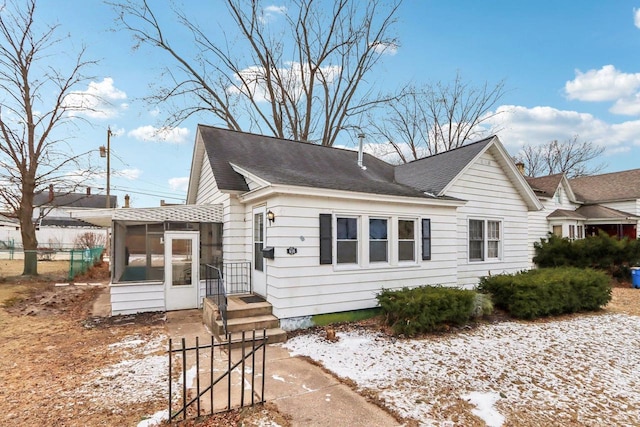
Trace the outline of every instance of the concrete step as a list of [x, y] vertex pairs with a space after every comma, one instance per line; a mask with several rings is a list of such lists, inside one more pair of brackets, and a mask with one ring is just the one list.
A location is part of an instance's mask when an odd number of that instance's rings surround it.
[[227, 318], [229, 319], [267, 315], [272, 315], [272, 306], [269, 302], [248, 303], [238, 302], [229, 297], [227, 305]]
[[[287, 332], [279, 328], [270, 328], [265, 330], [268, 338], [267, 344], [269, 344], [285, 342], [287, 338]], [[242, 348], [242, 332], [235, 332], [230, 334], [231, 338], [231, 348]], [[252, 347], [252, 341], [253, 331], [245, 331], [245, 348]], [[256, 337], [261, 339], [263, 332], [262, 328], [261, 330], [256, 330]], [[227, 342], [224, 336], [220, 337], [215, 337], [222, 342]]]
[[[236, 332], [258, 330], [275, 328], [279, 327], [279, 321], [274, 315], [259, 315], [261, 316], [256, 316], [241, 318], [227, 319], [227, 332], [231, 333]], [[216, 322], [222, 325], [222, 320], [217, 320]]]

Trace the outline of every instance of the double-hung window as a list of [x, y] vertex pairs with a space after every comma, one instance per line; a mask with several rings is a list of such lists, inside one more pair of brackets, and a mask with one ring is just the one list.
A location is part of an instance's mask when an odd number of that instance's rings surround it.
[[358, 219], [354, 217], [336, 217], [337, 230], [336, 241], [337, 263], [340, 264], [358, 264]]
[[388, 262], [388, 219], [370, 218], [369, 221], [369, 262]]
[[486, 259], [497, 259], [501, 258], [501, 221], [469, 219], [469, 261], [483, 261]]
[[487, 258], [500, 258], [500, 222], [496, 221], [487, 221]]
[[408, 220], [398, 219], [398, 261], [415, 261], [415, 220]]

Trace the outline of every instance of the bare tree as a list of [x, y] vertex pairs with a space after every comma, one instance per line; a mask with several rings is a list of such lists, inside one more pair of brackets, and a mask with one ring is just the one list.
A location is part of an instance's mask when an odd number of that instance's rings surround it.
[[495, 133], [496, 129], [487, 130], [481, 127], [498, 113], [490, 111], [505, 93], [504, 80], [491, 87], [488, 83], [477, 87], [464, 81], [458, 73], [453, 82], [448, 84], [439, 83], [422, 87], [408, 86], [398, 98], [392, 99], [382, 107], [383, 112], [377, 111], [369, 116], [369, 126], [375, 138], [387, 141], [391, 144], [403, 162], [412, 160], [450, 150], [461, 146], [465, 143], [489, 132]]
[[559, 173], [564, 173], [570, 178], [596, 174], [606, 167], [606, 163], [592, 163], [603, 154], [605, 148], [588, 141], [580, 141], [579, 136], [575, 135], [563, 142], [553, 140], [541, 145], [525, 145], [515, 159], [525, 164], [526, 174], [531, 177], [544, 176]]
[[56, 26], [50, 26], [39, 32], [36, 17], [36, 0], [10, 1], [0, 6], [0, 199], [9, 210], [9, 216], [19, 220], [24, 251], [25, 251], [23, 275], [37, 275], [37, 261], [36, 250], [38, 245], [33, 217], [34, 194], [52, 184], [72, 188], [79, 179], [91, 171], [78, 168], [82, 155], [73, 155], [70, 147], [64, 143], [64, 132], [57, 131], [62, 125], [74, 122], [67, 113], [81, 109], [81, 103], [73, 104], [68, 96], [76, 85], [85, 80], [80, 71], [93, 62], [83, 61], [84, 48], [69, 61], [69, 70], [63, 72], [50, 66], [51, 53], [63, 54], [64, 50], [52, 52], [64, 40], [56, 37]]
[[332, 146], [340, 132], [353, 126], [354, 118], [382, 100], [372, 91], [373, 85], [364, 79], [385, 54], [396, 50], [399, 41], [391, 33], [400, 0], [392, 2], [388, 8], [382, 0], [321, 2], [313, 0], [285, 0], [286, 6], [267, 6], [260, 0], [226, 0], [229, 17], [237, 29], [237, 34], [213, 32], [214, 26], [201, 27], [182, 12], [175, 10], [176, 18], [192, 35], [198, 54], [192, 56], [177, 49], [164, 31], [160, 22], [146, 0], [127, 0], [112, 4], [118, 12], [120, 25], [132, 33], [136, 41], [136, 48], [146, 45], [162, 49], [174, 62], [163, 71], [169, 85], [158, 87], [149, 99], [153, 103], [161, 102], [171, 107], [171, 115], [165, 124], [174, 125], [197, 113], [208, 112], [230, 129], [241, 130], [245, 127], [279, 137], [319, 143]]

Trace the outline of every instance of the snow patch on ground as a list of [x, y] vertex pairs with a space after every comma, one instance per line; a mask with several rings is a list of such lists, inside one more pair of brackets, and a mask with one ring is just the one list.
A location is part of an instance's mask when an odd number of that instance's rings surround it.
[[504, 422], [504, 417], [494, 407], [495, 403], [500, 399], [500, 394], [491, 392], [489, 393], [472, 392], [461, 397], [467, 400], [477, 408], [472, 410], [472, 413], [482, 419], [486, 423], [487, 427], [501, 427]]
[[[440, 425], [453, 422], [452, 413], [464, 417], [456, 423], [470, 423], [490, 414], [504, 416], [507, 424], [516, 425], [525, 421], [532, 425], [640, 425], [640, 403], [637, 398], [640, 388], [640, 317], [617, 314], [597, 314], [544, 322], [506, 322], [481, 326], [469, 331], [446, 335], [436, 335], [420, 340], [392, 340], [381, 334], [362, 331], [338, 332], [338, 342], [329, 342], [319, 334], [299, 335], [282, 344], [294, 354], [311, 357], [339, 376], [353, 380], [359, 388], [376, 392], [386, 405], [405, 417], [419, 420], [426, 425]], [[477, 407], [478, 415], [473, 414], [469, 402], [460, 398], [473, 393], [494, 398], [491, 412]]]

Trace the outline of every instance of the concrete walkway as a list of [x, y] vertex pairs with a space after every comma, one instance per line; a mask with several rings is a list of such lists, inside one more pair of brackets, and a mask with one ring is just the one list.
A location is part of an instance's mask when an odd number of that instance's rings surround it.
[[[344, 426], [396, 426], [401, 425], [387, 413], [318, 367], [299, 357], [291, 357], [288, 351], [277, 344], [266, 346], [265, 399], [275, 404], [280, 412], [290, 418], [293, 426], [325, 426], [329, 427]], [[188, 343], [193, 343], [197, 335], [203, 343], [210, 342], [210, 333], [202, 323], [202, 314], [200, 310], [167, 312], [167, 325], [170, 337], [174, 339], [186, 338]], [[237, 371], [231, 387], [239, 393], [241, 388], [247, 389], [245, 381]], [[232, 361], [241, 360], [241, 350], [237, 349], [232, 352]], [[217, 363], [225, 364], [224, 360], [220, 359]], [[245, 394], [245, 399], [251, 398]]]

